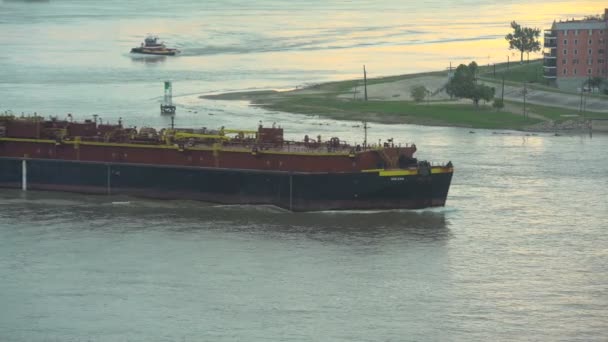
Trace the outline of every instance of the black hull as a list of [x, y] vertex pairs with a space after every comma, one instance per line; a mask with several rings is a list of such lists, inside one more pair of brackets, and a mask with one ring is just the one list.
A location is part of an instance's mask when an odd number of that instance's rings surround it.
[[141, 48], [132, 48], [130, 53], [144, 54], [148, 55], [165, 56], [172, 56], [176, 55], [177, 51], [178, 50], [172, 49], [165, 50], [159, 51], [152, 51], [147, 49]]
[[[268, 204], [294, 211], [395, 209], [416, 209], [429, 207], [444, 206], [453, 173], [435, 173], [427, 176], [413, 175], [395, 177], [381, 176], [378, 172], [329, 174], [325, 173], [295, 173], [266, 171], [184, 167], [171, 167], [135, 164], [115, 164], [54, 160], [26, 159], [26, 186], [28, 190], [45, 190], [100, 194], [118, 194], [161, 199], [185, 199], [227, 204]], [[23, 160], [16, 158], [0, 158], [0, 187], [19, 188], [23, 186]]]

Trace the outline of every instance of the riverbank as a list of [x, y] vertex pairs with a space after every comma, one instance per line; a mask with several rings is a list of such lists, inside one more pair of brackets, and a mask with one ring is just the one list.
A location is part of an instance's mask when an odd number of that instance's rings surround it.
[[[587, 122], [589, 117], [608, 118], [608, 96], [589, 96], [585, 98], [586, 107], [599, 110], [581, 112], [577, 105], [581, 94], [568, 93], [545, 86], [541, 83], [536, 72], [539, 66], [538, 61], [529, 64], [510, 66], [507, 70], [504, 65], [497, 65], [498, 75], [506, 70], [513, 76], [539, 80], [527, 85], [527, 97], [525, 107], [523, 101], [523, 83], [508, 81], [503, 96], [501, 85], [496, 83], [496, 74], [491, 67], [480, 67], [480, 81], [496, 88], [497, 97], [504, 96], [506, 106], [499, 110], [492, 107], [490, 103], [482, 103], [475, 107], [470, 100], [460, 99], [451, 99], [444, 89], [448, 79], [447, 71], [430, 72], [369, 79], [367, 83], [367, 101], [365, 101], [365, 88], [362, 80], [350, 80], [313, 85], [288, 91], [253, 91], [201, 96], [202, 98], [220, 100], [241, 100], [248, 101], [253, 105], [272, 110], [324, 117], [338, 120], [365, 121], [393, 124], [393, 123], [492, 129], [505, 129], [540, 132], [565, 131], [586, 131], [589, 126]], [[416, 102], [411, 98], [410, 88], [422, 84], [431, 93], [424, 102]]]

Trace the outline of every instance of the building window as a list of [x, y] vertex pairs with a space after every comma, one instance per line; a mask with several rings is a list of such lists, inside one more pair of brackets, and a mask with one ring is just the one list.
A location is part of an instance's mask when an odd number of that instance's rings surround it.
[[575, 69], [577, 68], [573, 69], [573, 74], [576, 75], [577, 73], [577, 69]]
[[588, 30], [588, 35], [592, 35], [593, 34], [593, 30], [591, 29]]
[[588, 54], [591, 55], [592, 53], [592, 49], [588, 49]]
[[577, 30], [575, 30], [574, 33], [575, 36], [578, 36], [579, 31]]
[[592, 65], [593, 63], [593, 59], [592, 58], [588, 58], [588, 65]]
[[573, 64], [574, 65], [579, 64], [579, 60], [578, 59], [574, 59], [572, 60]]
[[598, 64], [603, 64], [604, 63], [604, 59], [598, 59]]
[[604, 52], [604, 50], [603, 49], [599, 49], [598, 52], [598, 54], [603, 54]]
[[590, 75], [592, 74], [592, 70], [590, 67], [587, 71], [587, 74]]
[[562, 59], [562, 63], [564, 66], [567, 62], [567, 60], [566, 59]]
[[588, 42], [589, 45], [593, 44], [592, 43], [592, 39], [589, 39]]
[[577, 45], [578, 44], [578, 40], [576, 38], [574, 41], [574, 45]]
[[574, 50], [574, 55], [577, 55], [578, 53], [577, 49]]
[[563, 55], [567, 55], [567, 51], [565, 48], [563, 51]]
[[564, 40], [564, 45], [567, 45], [567, 39]]
[[566, 75], [567, 73], [567, 69], [563, 69], [563, 75]]

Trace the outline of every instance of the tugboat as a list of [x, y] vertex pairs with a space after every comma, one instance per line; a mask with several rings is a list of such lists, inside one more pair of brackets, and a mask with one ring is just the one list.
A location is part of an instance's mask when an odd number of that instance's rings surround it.
[[166, 47], [163, 42], [159, 42], [159, 38], [156, 36], [150, 35], [145, 38], [143, 44], [142, 42], [140, 47], [132, 48], [130, 53], [146, 54], [150, 55], [169, 56], [173, 56], [180, 52], [178, 49], [170, 48]]

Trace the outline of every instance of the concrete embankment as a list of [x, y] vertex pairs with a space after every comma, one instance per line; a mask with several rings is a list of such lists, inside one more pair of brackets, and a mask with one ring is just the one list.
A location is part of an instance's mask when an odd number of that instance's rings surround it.
[[591, 119], [590, 122], [591, 128], [592, 126], [592, 131], [597, 132], [608, 132], [608, 119]]
[[608, 119], [595, 119], [591, 118], [583, 119], [568, 120], [558, 123], [551, 121], [545, 121], [532, 126], [527, 127], [525, 131], [544, 132], [590, 132], [588, 131], [597, 132], [608, 132]]

